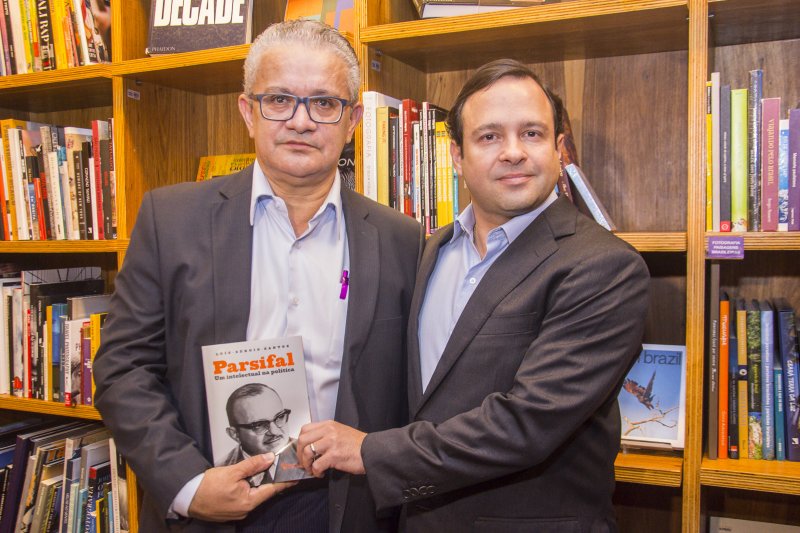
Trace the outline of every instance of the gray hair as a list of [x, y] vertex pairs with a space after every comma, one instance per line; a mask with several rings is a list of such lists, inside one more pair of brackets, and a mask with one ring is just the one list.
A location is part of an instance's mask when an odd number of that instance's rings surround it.
[[251, 94], [256, 80], [262, 57], [271, 47], [289, 43], [299, 43], [306, 47], [327, 49], [340, 57], [344, 62], [348, 72], [347, 81], [351, 101], [356, 101], [360, 84], [360, 68], [355, 52], [350, 44], [341, 33], [327, 25], [318, 21], [301, 19], [276, 23], [271, 25], [255, 39], [251, 46], [244, 64], [244, 94]]

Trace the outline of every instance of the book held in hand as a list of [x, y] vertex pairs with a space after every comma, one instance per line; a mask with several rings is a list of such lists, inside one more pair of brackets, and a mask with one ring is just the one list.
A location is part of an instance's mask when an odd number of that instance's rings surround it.
[[618, 398], [622, 425], [622, 443], [629, 446], [654, 448], [679, 449], [684, 448], [686, 350], [685, 346], [674, 345], [644, 344], [642, 351], [625, 379]]
[[295, 480], [309, 477], [299, 464], [296, 452], [296, 439], [302, 426], [311, 421], [301, 336], [202, 346], [202, 353], [214, 466], [232, 465], [257, 454], [272, 452], [277, 456], [272, 468], [250, 478], [250, 484], [255, 487], [265, 483]]

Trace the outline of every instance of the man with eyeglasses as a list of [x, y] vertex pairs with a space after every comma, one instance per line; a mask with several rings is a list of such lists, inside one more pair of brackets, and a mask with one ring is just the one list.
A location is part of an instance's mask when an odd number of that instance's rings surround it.
[[277, 408], [262, 406], [268, 419], [232, 419], [232, 431], [240, 440], [244, 459], [231, 465], [213, 466], [200, 354], [201, 346], [296, 335], [302, 336], [312, 420], [334, 419], [367, 432], [401, 426], [407, 415], [405, 380], [405, 333], [417, 267], [425, 238], [417, 222], [343, 187], [336, 163], [363, 114], [358, 98], [360, 70], [354, 51], [341, 34], [317, 21], [291, 21], [272, 25], [253, 42], [244, 65], [244, 90], [237, 105], [256, 148], [257, 162], [238, 174], [198, 183], [186, 183], [151, 191], [144, 196], [124, 262], [115, 280], [115, 293], [94, 367], [97, 407], [145, 492], [138, 519], [140, 532], [377, 532], [397, 530], [397, 509], [377, 514], [364, 478], [333, 471], [322, 480], [304, 480], [289, 488], [277, 482], [251, 487], [248, 479], [269, 469], [274, 457], [264, 446], [248, 451], [244, 436], [263, 439], [281, 423]]
[[[238, 444], [223, 460], [217, 462], [216, 466], [234, 465], [250, 457], [271, 452], [276, 454], [291, 441], [283, 430], [289, 418], [290, 410], [284, 408], [282, 400], [275, 390], [261, 383], [250, 383], [237, 388], [229, 397], [226, 404], [226, 410], [230, 426], [226, 430], [228, 435]], [[250, 485], [254, 487], [274, 481], [274, 463], [269, 470], [257, 473], [249, 478]]]

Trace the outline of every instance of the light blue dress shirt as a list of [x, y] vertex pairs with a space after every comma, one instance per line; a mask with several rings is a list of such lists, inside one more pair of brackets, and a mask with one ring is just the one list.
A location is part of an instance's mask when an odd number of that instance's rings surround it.
[[426, 389], [461, 313], [485, 274], [491, 266], [517, 237], [525, 230], [536, 217], [558, 198], [554, 191], [542, 204], [532, 211], [513, 218], [504, 224], [491, 230], [487, 237], [487, 251], [482, 259], [474, 243], [475, 220], [472, 203], [455, 220], [452, 238], [440, 247], [437, 261], [430, 278], [419, 316], [418, 329], [422, 390]]

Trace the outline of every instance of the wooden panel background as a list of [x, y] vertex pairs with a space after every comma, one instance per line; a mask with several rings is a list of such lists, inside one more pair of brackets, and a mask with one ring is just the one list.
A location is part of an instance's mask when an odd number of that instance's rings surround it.
[[681, 489], [665, 487], [649, 486], [626, 483], [617, 483], [613, 499], [619, 531], [623, 533], [645, 532], [650, 533], [676, 533], [681, 531]]

